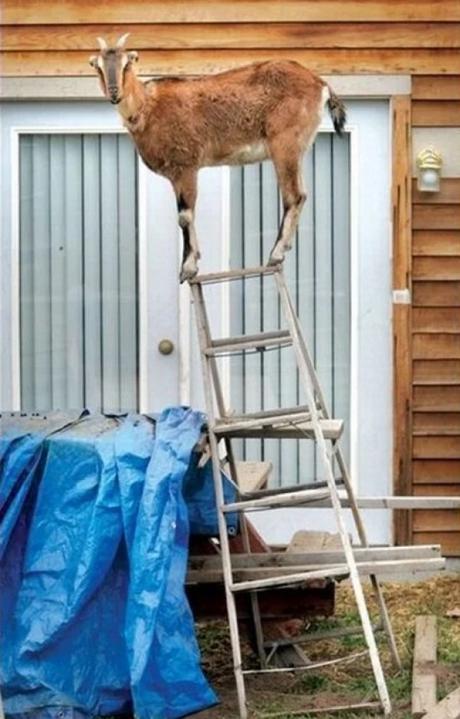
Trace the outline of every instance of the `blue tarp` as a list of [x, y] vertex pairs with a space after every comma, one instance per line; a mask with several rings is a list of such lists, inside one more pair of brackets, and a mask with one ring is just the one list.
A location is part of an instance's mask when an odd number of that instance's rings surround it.
[[216, 698], [201, 671], [193, 620], [184, 590], [190, 523], [185, 494], [194, 531], [215, 533], [215, 516], [210, 463], [200, 470], [193, 450], [203, 429], [204, 415], [186, 408], [176, 407], [163, 411], [155, 425], [150, 419], [136, 415], [117, 419], [118, 426], [107, 431], [107, 418], [54, 416], [35, 422], [9, 421], [0, 434], [0, 644], [2, 693], [6, 714], [21, 714], [45, 707], [71, 707], [87, 715], [107, 715], [133, 711], [138, 719], [175, 719], [216, 704]]

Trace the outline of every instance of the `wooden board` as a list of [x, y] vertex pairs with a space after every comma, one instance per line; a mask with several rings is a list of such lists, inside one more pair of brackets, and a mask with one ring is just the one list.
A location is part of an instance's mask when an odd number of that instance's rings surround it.
[[[410, 153], [411, 131], [411, 106], [409, 97], [397, 96], [392, 99], [391, 107], [392, 117], [392, 160], [393, 164], [392, 193], [393, 236], [392, 240], [393, 254], [392, 282], [394, 290], [411, 288], [411, 268], [412, 264], [411, 249], [411, 160]], [[395, 493], [402, 495], [411, 494], [411, 477], [410, 466], [412, 434], [410, 405], [412, 376], [411, 337], [411, 326], [412, 318], [410, 305], [393, 304], [393, 378], [393, 484]], [[393, 516], [395, 543], [407, 544], [410, 537], [410, 513], [396, 511]]]
[[454, 127], [460, 125], [460, 101], [436, 100], [418, 100], [413, 102], [412, 109], [413, 127]]
[[183, 0], [153, 0], [147, 3], [142, 0], [105, 0], [95, 3], [90, 0], [60, 0], [59, 4], [37, 0], [2, 0], [2, 23], [7, 24], [43, 24], [131, 23], [242, 22], [305, 21], [312, 22], [337, 20], [362, 22], [367, 21], [402, 21], [406, 22], [425, 21], [443, 22], [460, 20], [460, 10], [457, 0], [443, 0], [442, 4], [427, 0], [367, 0], [363, 2], [344, 2], [340, 0], [317, 0], [313, 2], [300, 2], [296, 0], [263, 0], [262, 9], [260, 0], [201, 0], [190, 2]]
[[[413, 287], [413, 306], [460, 306], [460, 281], [439, 282], [435, 281], [415, 281]], [[423, 270], [423, 267], [419, 269]], [[445, 270], [444, 266], [442, 269]]]
[[[275, 589], [259, 594], [258, 601], [261, 614], [264, 622], [302, 617], [325, 617], [333, 615], [335, 600], [335, 583], [323, 581], [321, 586], [318, 581], [315, 586], [300, 588]], [[218, 618], [227, 619], [227, 614], [224, 588], [223, 583], [210, 585], [186, 585], [186, 593], [192, 607], [195, 619], [207, 618]], [[244, 622], [249, 622], [252, 630], [252, 614], [249, 596], [237, 595], [236, 600], [238, 618]]]
[[457, 484], [460, 480], [460, 461], [456, 460], [444, 460], [418, 460], [413, 462], [413, 475], [415, 484], [434, 484], [438, 485], [443, 484]]
[[[232, 566], [239, 569], [293, 567], [301, 565], [334, 565], [346, 562], [343, 550], [328, 550], [310, 550], [300, 552], [274, 551], [270, 553], [253, 553], [236, 555], [232, 556]], [[354, 554], [356, 561], [365, 562], [408, 560], [437, 559], [441, 558], [440, 545], [428, 545], [423, 547], [419, 546], [392, 547], [386, 546], [368, 548], [354, 547]], [[195, 571], [222, 570], [222, 565], [221, 557], [217, 555], [211, 556], [206, 555], [198, 556], [191, 555], [189, 559], [189, 569]]]
[[458, 484], [454, 484], [426, 485], [414, 485], [414, 496], [444, 496], [448, 495], [455, 496], [460, 496], [460, 479]]
[[415, 204], [413, 207], [413, 229], [456, 230], [460, 229], [460, 205], [456, 204]]
[[460, 384], [460, 364], [458, 360], [449, 359], [445, 360], [415, 360], [413, 364], [413, 384], [435, 385], [444, 384]]
[[[415, 386], [413, 394], [414, 407], [414, 411], [419, 411], [423, 410], [437, 412], [447, 412], [458, 411], [460, 404], [460, 386]], [[458, 339], [460, 348], [460, 336]]]
[[[440, 204], [451, 204], [460, 203], [460, 178], [450, 177], [442, 177], [441, 184], [439, 192], [424, 192], [417, 189], [417, 178], [412, 178], [412, 193], [414, 203], [421, 204], [435, 205]], [[460, 117], [459, 119], [459, 127], [460, 125]]]
[[460, 532], [450, 532], [433, 531], [429, 532], [414, 532], [413, 537], [414, 544], [425, 544], [431, 541], [436, 542], [441, 544], [443, 556], [449, 557], [451, 556], [456, 557], [460, 556]]
[[451, 333], [460, 333], [460, 314], [457, 308], [414, 308], [413, 313], [412, 332], [438, 333], [442, 332]]
[[437, 75], [424, 76], [414, 77], [412, 81], [412, 98], [426, 100], [460, 100], [460, 76], [454, 77], [445, 77]]
[[413, 315], [412, 331], [426, 333], [460, 333], [460, 314], [457, 308], [414, 308]]
[[449, 694], [425, 715], [424, 719], [460, 719], [460, 688], [457, 688]]
[[453, 334], [415, 334], [413, 344], [413, 355], [414, 359], [447, 359], [460, 358], [460, 336]]
[[460, 280], [460, 257], [454, 257], [415, 257], [413, 263], [413, 269], [414, 279], [427, 280]]
[[[348, 564], [337, 564], [325, 566], [321, 564], [305, 565], [301, 564], [293, 566], [265, 567], [239, 567], [233, 569], [234, 591], [245, 591], [256, 588], [261, 590], [285, 584], [297, 584], [307, 581], [316, 582], [319, 578], [322, 582], [327, 577], [345, 578], [349, 575]], [[413, 573], [431, 571], [441, 571], [445, 569], [445, 560], [441, 558], [432, 558], [428, 559], [414, 559], [362, 562], [357, 562], [356, 566], [361, 576], [370, 576], [374, 574], [380, 576], [404, 573]], [[210, 584], [223, 582], [223, 571], [221, 566], [209, 569], [189, 569], [186, 579], [187, 584]], [[257, 588], [254, 586], [253, 582], [258, 582]], [[311, 576], [303, 578], [307, 574]]]
[[456, 230], [416, 230], [413, 234], [413, 256], [460, 256], [460, 231]]
[[436, 434], [419, 436], [417, 433], [413, 442], [413, 452], [412, 456], [416, 459], [460, 459], [460, 434]]
[[412, 684], [412, 713], [413, 717], [419, 718], [436, 706], [437, 699], [436, 692], [437, 680], [434, 670], [437, 657], [437, 621], [434, 615], [416, 616]]
[[[429, 71], [457, 75], [460, 71], [460, 53], [456, 50], [434, 49], [430, 50], [350, 49], [268, 49], [171, 50], [145, 51], [140, 54], [139, 70], [142, 75], [149, 76], [213, 73], [259, 61], [274, 59], [286, 59], [295, 60], [320, 74], [330, 74], [381, 73], [384, 67], [386, 73], [409, 74], [425, 73]], [[7, 77], [26, 76], [90, 76], [95, 73], [88, 64], [89, 51], [48, 51], [27, 52], [21, 51], [12, 51], [0, 54], [3, 75]]]
[[[251, 492], [262, 489], [266, 486], [268, 479], [273, 468], [272, 462], [267, 461], [240, 461], [236, 463], [236, 469], [238, 480], [238, 484], [242, 492]], [[226, 470], [230, 477], [229, 469], [227, 466]]]
[[[460, 203], [460, 178], [453, 178], [443, 177], [441, 183], [439, 192], [422, 192], [417, 189], [417, 180], [413, 177], [412, 184], [412, 190], [413, 200], [415, 203], [430, 204], [439, 204]], [[460, 116], [458, 124], [460, 125]]]
[[414, 433], [420, 436], [427, 435], [458, 434], [460, 437], [460, 411], [447, 413], [432, 413], [414, 412], [413, 419], [413, 427]]
[[413, 527], [414, 531], [425, 532], [425, 531], [460, 532], [460, 509], [453, 510], [414, 510], [413, 515]]
[[75, 26], [71, 24], [53, 25], [5, 26], [2, 35], [2, 46], [4, 50], [91, 50], [97, 46], [96, 39], [98, 35], [113, 40], [125, 33], [131, 33], [129, 43], [131, 48], [139, 50], [226, 48], [329, 48], [460, 48], [460, 23], [375, 23], [350, 23], [267, 22], [262, 25], [256, 22], [211, 22], [179, 24], [168, 22], [149, 24], [88, 24]]
[[293, 536], [286, 549], [287, 554], [311, 551], [341, 549], [342, 544], [341, 539], [339, 534], [335, 533], [316, 531], [298, 530]]
[[413, 457], [419, 459], [424, 458], [431, 459], [435, 458], [446, 459], [460, 459], [460, 434], [445, 436], [442, 434], [427, 436], [415, 436], [413, 442]]

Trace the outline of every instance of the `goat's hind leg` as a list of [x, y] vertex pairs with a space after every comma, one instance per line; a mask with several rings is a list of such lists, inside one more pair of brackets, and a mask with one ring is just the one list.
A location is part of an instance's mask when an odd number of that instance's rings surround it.
[[272, 150], [272, 156], [282, 196], [284, 212], [277, 239], [270, 253], [268, 265], [278, 264], [284, 261], [285, 252], [292, 249], [294, 236], [299, 220], [300, 214], [306, 199], [301, 172], [301, 154], [286, 157], [285, 153], [281, 152], [276, 153]]

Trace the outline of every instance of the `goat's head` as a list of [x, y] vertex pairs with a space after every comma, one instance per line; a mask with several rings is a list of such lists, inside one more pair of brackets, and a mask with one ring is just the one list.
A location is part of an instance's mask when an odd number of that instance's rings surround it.
[[90, 57], [90, 64], [95, 68], [98, 73], [102, 90], [105, 96], [109, 99], [112, 104], [118, 104], [123, 98], [123, 92], [125, 76], [127, 68], [138, 59], [137, 52], [133, 51], [127, 52], [125, 49], [125, 43], [129, 33], [127, 33], [119, 38], [114, 47], [110, 47], [103, 38], [97, 38], [100, 48], [100, 54]]

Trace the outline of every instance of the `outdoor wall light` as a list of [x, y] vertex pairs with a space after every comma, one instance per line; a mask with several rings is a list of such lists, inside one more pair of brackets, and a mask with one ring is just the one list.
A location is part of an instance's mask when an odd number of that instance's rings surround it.
[[419, 191], [426, 192], [439, 192], [440, 188], [440, 182], [442, 162], [442, 155], [432, 148], [426, 148], [420, 152], [417, 156], [416, 162], [418, 170], [417, 185]]

